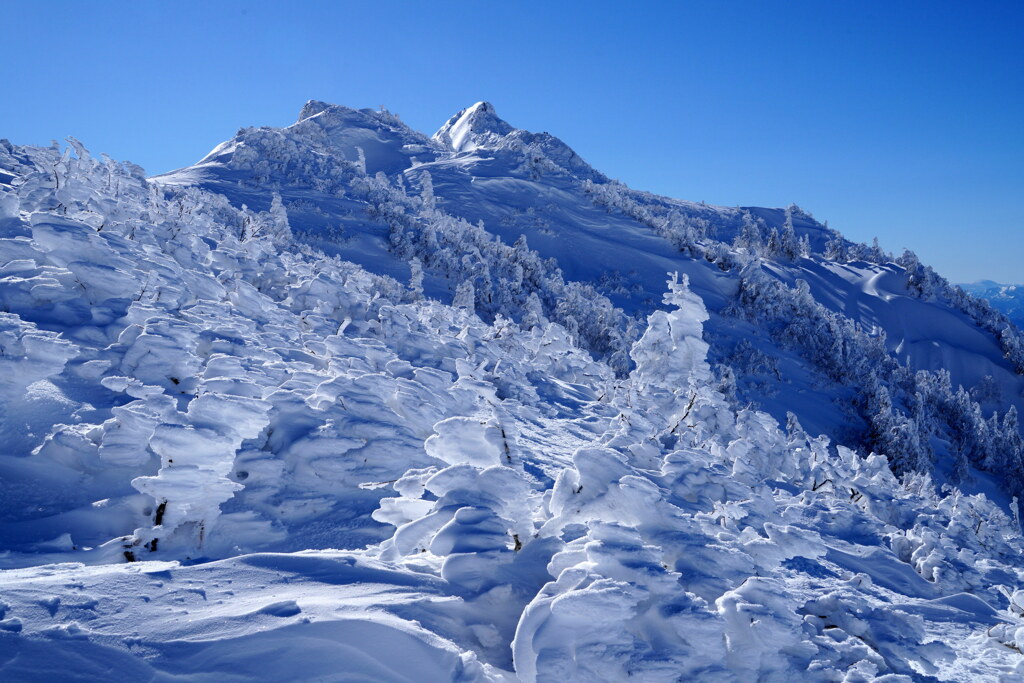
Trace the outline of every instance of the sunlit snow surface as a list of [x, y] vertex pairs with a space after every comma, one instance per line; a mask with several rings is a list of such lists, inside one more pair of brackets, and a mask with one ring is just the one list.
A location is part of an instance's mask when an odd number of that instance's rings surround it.
[[[731, 405], [715, 388], [706, 356], [756, 328], [722, 315], [735, 285], [707, 261], [682, 258], [659, 237], [585, 199], [576, 180], [603, 180], [557, 139], [510, 129], [484, 104], [461, 112], [431, 141], [386, 116], [310, 103], [290, 132], [257, 131], [269, 156], [255, 155], [245, 136], [219, 147], [198, 165], [150, 183], [136, 167], [91, 159], [83, 149], [0, 148], [0, 576], [0, 680], [356, 681], [491, 680], [998, 680], [1024, 676], [1024, 599], [1018, 522], [982, 495], [938, 494], [923, 476], [898, 482], [881, 456], [862, 457], [808, 433], [833, 432], [843, 418], [830, 402], [831, 387], [809, 378], [793, 355], [778, 351], [784, 383], [760, 396], [765, 412]], [[547, 289], [618, 270], [622, 281], [608, 296], [645, 323], [628, 349], [633, 370], [625, 378], [577, 347], [574, 336], [528, 305], [521, 322], [470, 313], [438, 270], [427, 268], [421, 291], [380, 217], [366, 214], [378, 171], [458, 216], [481, 221], [511, 244], [521, 232], [542, 256], [557, 257], [561, 273], [545, 272]], [[965, 381], [992, 374], [1008, 394], [1020, 386], [994, 341], [956, 312], [901, 294], [898, 267], [804, 260], [775, 276], [808, 281], [821, 302], [888, 331], [893, 350], [927, 367], [947, 365]], [[508, 167], [525, 148], [571, 172], [540, 183], [545, 168]], [[804, 423], [780, 431], [787, 409]], [[709, 209], [728, 227], [732, 209]]]

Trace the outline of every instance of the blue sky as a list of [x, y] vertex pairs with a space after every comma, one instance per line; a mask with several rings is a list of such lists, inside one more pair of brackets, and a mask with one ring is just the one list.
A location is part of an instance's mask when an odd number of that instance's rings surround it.
[[43, 143], [72, 134], [94, 151], [134, 161], [154, 173], [190, 164], [242, 126], [291, 124], [304, 101], [313, 98], [359, 107], [385, 105], [416, 129], [432, 133], [450, 114], [478, 100], [489, 100], [513, 126], [556, 133], [600, 170], [639, 189], [718, 204], [779, 206], [795, 202], [857, 241], [877, 236], [887, 250], [911, 249], [955, 282], [986, 278], [1024, 283], [1024, 2], [515, 2], [230, 2], [4, 2], [0, 12], [4, 33], [0, 135], [18, 143]]

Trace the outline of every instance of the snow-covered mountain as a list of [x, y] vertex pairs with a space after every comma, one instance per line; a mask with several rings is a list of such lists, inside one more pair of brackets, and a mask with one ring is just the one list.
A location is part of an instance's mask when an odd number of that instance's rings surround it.
[[0, 145], [0, 581], [0, 673], [5, 680], [624, 680], [965, 680], [1024, 675], [1024, 569], [1016, 495], [1023, 485], [1017, 417], [1024, 362], [1020, 333], [992, 308], [950, 285], [908, 253], [894, 260], [878, 248], [852, 244], [801, 210], [715, 207], [636, 192], [600, 174], [556, 137], [514, 129], [484, 102], [457, 113], [431, 138], [410, 129], [392, 114], [309, 102], [292, 127], [243, 129], [192, 167], [149, 179], [138, 166], [95, 159], [74, 139], [66, 149]]
[[992, 307], [1002, 312], [1019, 327], [1024, 327], [1024, 286], [1000, 284], [990, 280], [984, 280], [973, 283], [960, 285], [964, 290], [978, 298], [987, 300]]
[[[949, 285], [909, 252], [895, 260], [877, 247], [851, 244], [801, 210], [709, 206], [633, 191], [599, 174], [555, 136], [518, 130], [498, 117], [491, 105], [481, 102], [454, 115], [431, 139], [412, 130], [391, 114], [309, 102], [292, 127], [245, 129], [194, 166], [154, 179], [166, 187], [198, 186], [228, 197], [236, 207], [268, 208], [267, 188], [278, 190], [301, 239], [380, 274], [407, 281], [413, 258], [423, 269], [426, 295], [450, 302], [457, 285], [472, 284], [476, 310], [488, 321], [498, 314], [520, 321], [542, 315], [557, 322], [621, 374], [629, 370], [628, 350], [649, 313], [659, 304], [665, 271], [684, 271], [712, 314], [706, 330], [726, 393], [741, 406], [752, 402], [784, 422], [791, 411], [811, 433], [824, 433], [865, 451], [900, 452], [897, 470], [938, 468], [937, 477], [957, 479], [971, 465], [1014, 477], [1004, 488], [1018, 494], [1024, 485], [1013, 453], [1008, 462], [988, 443], [963, 443], [961, 430], [999, 432], [1007, 410], [1024, 408], [1024, 346], [1020, 333], [1000, 313]], [[1000, 425], [979, 426], [999, 412]]]

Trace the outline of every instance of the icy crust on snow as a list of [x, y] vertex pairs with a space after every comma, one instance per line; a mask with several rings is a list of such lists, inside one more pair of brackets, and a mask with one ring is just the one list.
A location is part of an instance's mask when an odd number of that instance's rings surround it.
[[[550, 320], [535, 291], [523, 297], [522, 319], [475, 315], [483, 279], [462, 284], [452, 307], [427, 297], [413, 261], [408, 285], [312, 249], [291, 237], [301, 226], [275, 190], [257, 212], [195, 187], [147, 182], [138, 167], [93, 158], [74, 140], [69, 149], [0, 146], [0, 310], [0, 384], [4, 446], [0, 461], [0, 678], [11, 679], [281, 680], [326, 677], [372, 680], [879, 680], [994, 680], [1024, 676], [1024, 573], [1019, 522], [985, 497], [935, 487], [925, 473], [895, 478], [884, 455], [865, 457], [806, 432], [794, 416], [783, 430], [772, 416], [731, 402], [708, 365], [710, 310], [685, 274], [662, 279], [663, 304], [627, 346], [633, 369], [619, 374], [578, 347], [587, 323], [584, 292], [568, 288], [575, 331]], [[360, 162], [338, 158], [337, 167], [365, 180]], [[514, 266], [535, 263], [523, 247]], [[306, 121], [334, 111], [311, 106]], [[285, 145], [286, 138], [269, 131], [263, 139]]]

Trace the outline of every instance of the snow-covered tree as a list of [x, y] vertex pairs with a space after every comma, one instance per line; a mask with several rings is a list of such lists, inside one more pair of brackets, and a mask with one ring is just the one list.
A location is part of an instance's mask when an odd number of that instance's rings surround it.
[[472, 281], [466, 280], [459, 284], [456, 290], [453, 300], [452, 305], [457, 308], [465, 309], [471, 312], [475, 310], [475, 301], [476, 299], [475, 288]]
[[671, 273], [663, 303], [671, 308], [667, 311], [655, 311], [648, 319], [648, 328], [640, 339], [633, 345], [630, 354], [636, 366], [633, 377], [639, 387], [656, 386], [680, 395], [692, 392], [695, 387], [709, 383], [711, 378], [711, 371], [706, 359], [709, 346], [703, 339], [703, 324], [709, 316], [701, 298], [690, 290], [688, 276]]

